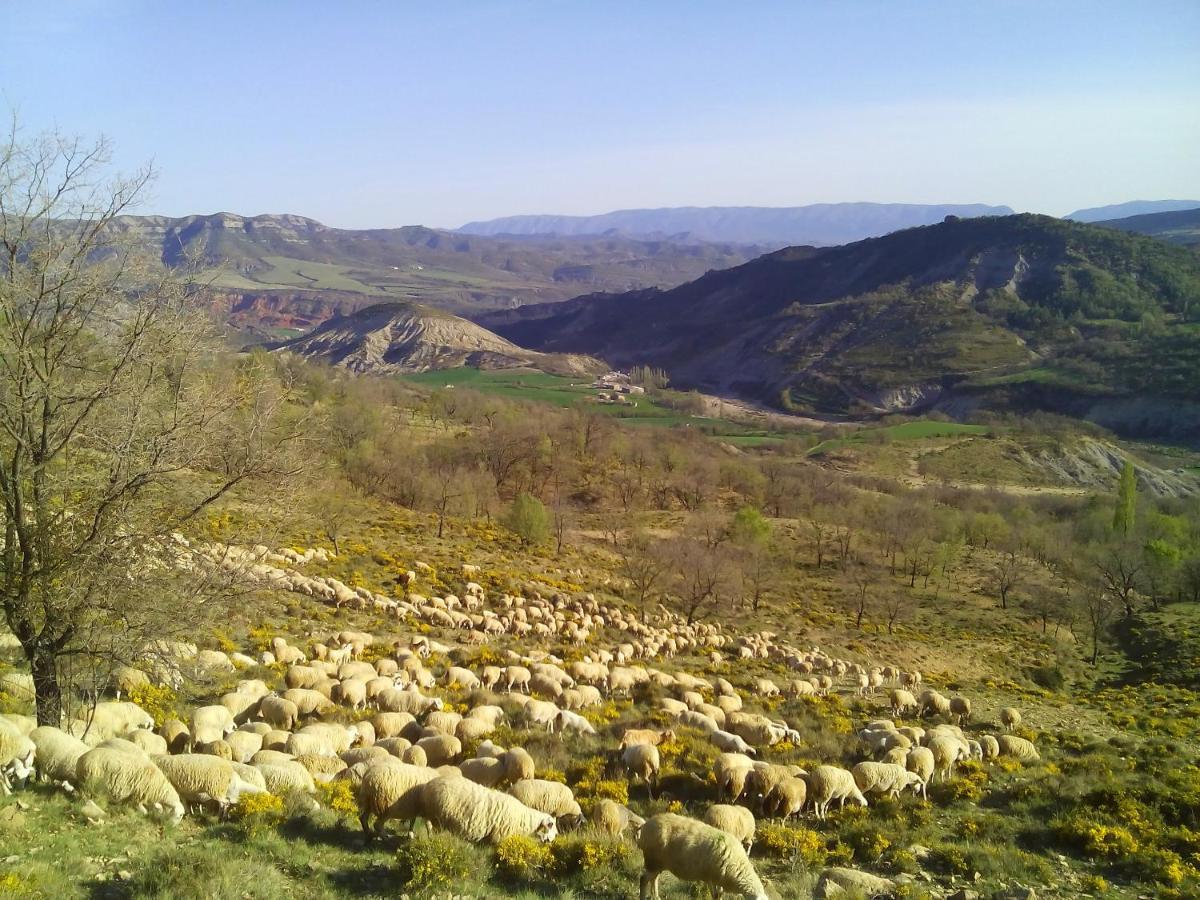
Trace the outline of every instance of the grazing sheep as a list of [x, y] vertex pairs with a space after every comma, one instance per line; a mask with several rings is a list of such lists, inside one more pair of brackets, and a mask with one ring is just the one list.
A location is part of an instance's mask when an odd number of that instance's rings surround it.
[[295, 761], [304, 767], [315, 781], [328, 781], [335, 775], [348, 767], [346, 763], [338, 757], [305, 754], [296, 757]]
[[893, 716], [898, 718], [904, 715], [916, 713], [920, 707], [917, 700], [909, 690], [897, 688], [890, 691], [889, 700]]
[[744, 791], [749, 774], [754, 767], [754, 761], [746, 755], [737, 753], [722, 753], [714, 765], [714, 774], [717, 786], [717, 795], [718, 801], [734, 802], [741, 796]]
[[505, 751], [499, 758], [504, 767], [504, 781], [509, 784], [514, 784], [519, 781], [535, 778], [535, 764], [531, 755], [525, 749], [517, 747]]
[[803, 777], [791, 775], [779, 779], [763, 798], [762, 803], [764, 814], [770, 817], [784, 818], [801, 813], [806, 803], [808, 788], [807, 783]]
[[36, 747], [35, 768], [42, 779], [61, 784], [69, 790], [73, 789], [70, 784], [75, 780], [77, 761], [90, 749], [82, 740], [53, 726], [41, 726], [30, 732], [28, 736]]
[[193, 743], [206, 743], [221, 740], [236, 729], [233, 713], [226, 707], [220, 704], [200, 707], [193, 710], [191, 717], [190, 727]]
[[317, 690], [300, 688], [285, 690], [281, 696], [286, 700], [291, 701], [296, 707], [300, 716], [305, 717], [323, 714], [333, 711], [335, 707], [329, 697]]
[[294, 728], [300, 717], [300, 712], [296, 703], [289, 699], [274, 695], [263, 696], [259, 702], [258, 713], [260, 718], [278, 730], [289, 731]]
[[132, 803], [145, 815], [152, 809], [168, 814], [173, 821], [180, 822], [184, 813], [184, 807], [177, 792], [163, 773], [142, 753], [135, 754], [104, 748], [95, 748], [83, 754], [77, 761], [74, 781], [85, 793], [106, 797], [115, 803]]
[[485, 757], [466, 760], [459, 764], [459, 769], [468, 780], [485, 787], [494, 788], [501, 784], [505, 779], [505, 770], [502, 761], [495, 757]]
[[625, 729], [619, 748], [623, 751], [629, 746], [640, 744], [657, 746], [669, 740], [673, 740], [676, 736], [674, 731], [670, 730], [638, 729]]
[[436, 734], [418, 740], [414, 746], [424, 752], [429, 766], [434, 768], [451, 762], [462, 754], [462, 743], [456, 736], [444, 734]]
[[443, 703], [441, 699], [428, 697], [415, 690], [392, 688], [382, 692], [375, 698], [377, 707], [382, 711], [387, 712], [408, 713], [415, 716], [422, 715], [430, 710], [439, 710], [443, 708]]
[[739, 736], [725, 731], [718, 730], [709, 733], [709, 739], [711, 743], [723, 752], [740, 753], [748, 755], [754, 755], [758, 752]]
[[739, 841], [749, 854], [754, 841], [756, 826], [754, 817], [750, 810], [740, 806], [723, 804], [714, 804], [707, 809], [702, 821], [729, 834]]
[[510, 787], [507, 792], [529, 808], [554, 816], [562, 826], [575, 827], [582, 823], [583, 819], [582, 811], [571, 790], [567, 785], [557, 782], [538, 779], [521, 780]]
[[270, 793], [280, 796], [298, 793], [314, 793], [315, 785], [311, 774], [301, 763], [288, 759], [276, 763], [254, 762], [254, 766], [261, 774], [266, 788]]
[[647, 784], [648, 791], [653, 798], [653, 787], [661, 766], [660, 756], [657, 746], [645, 744], [636, 744], [627, 747], [622, 754], [622, 761], [629, 775], [635, 779], [643, 781]]
[[158, 732], [167, 741], [168, 752], [175, 754], [189, 752], [192, 744], [190, 731], [183, 722], [173, 718], [165, 721]]
[[468, 669], [460, 667], [452, 666], [447, 669], [445, 675], [445, 683], [448, 688], [459, 686], [467, 690], [473, 690], [479, 687], [481, 683], [479, 678], [472, 672]]
[[22, 788], [33, 772], [37, 749], [35, 743], [25, 734], [14, 725], [6, 721], [0, 721], [0, 792], [6, 795], [10, 793], [10, 783]]
[[544, 727], [549, 731], [553, 731], [560, 709], [554, 704], [548, 701], [530, 700], [524, 704], [522, 712], [523, 719], [531, 726]]
[[608, 798], [601, 798], [594, 803], [591, 814], [591, 821], [594, 826], [613, 837], [620, 837], [625, 829], [632, 825], [636, 833], [644, 824], [645, 820], [631, 811], [626, 807]]
[[593, 735], [597, 734], [596, 730], [586, 718], [576, 713], [566, 710], [561, 710], [556, 718], [555, 729], [561, 734], [569, 731], [579, 733]]
[[416, 720], [411, 713], [401, 712], [381, 712], [373, 716], [370, 722], [374, 729], [377, 740], [391, 738], [400, 735], [406, 726]]
[[934, 776], [940, 775], [943, 782], [953, 776], [955, 764], [960, 761], [968, 758], [968, 749], [963, 740], [952, 735], [939, 733], [934, 735], [927, 743], [927, 749], [932, 753], [934, 761]]
[[453, 775], [435, 778], [420, 790], [420, 810], [422, 817], [436, 826], [447, 830], [470, 842], [490, 841], [494, 843], [513, 835], [530, 835], [544, 842], [553, 841], [557, 834], [557, 824], [553, 816], [530, 808], [512, 796], [477, 785], [467, 779]]
[[182, 801], [189, 805], [198, 805], [214, 801], [222, 812], [237, 801], [242, 794], [263, 793], [262, 789], [240, 777], [232, 763], [214, 756], [199, 754], [184, 754], [173, 756], [156, 756], [153, 761], [168, 779]]
[[999, 718], [1006, 731], [1012, 732], [1022, 724], [1022, 715], [1019, 709], [1012, 707], [1006, 707], [1000, 710]]
[[999, 743], [996, 737], [991, 735], [985, 735], [980, 738], [980, 744], [982, 751], [983, 759], [992, 759], [998, 757], [1000, 753]]
[[734, 836], [703, 822], [672, 814], [660, 814], [649, 819], [638, 832], [637, 843], [644, 855], [645, 869], [640, 880], [640, 900], [659, 900], [658, 881], [663, 870], [670, 872], [682, 881], [702, 883], [711, 886], [718, 894], [723, 890], [738, 894], [746, 900], [767, 900], [767, 894], [742, 845]]
[[806, 778], [813, 807], [819, 819], [825, 819], [830, 803], [835, 800], [839, 801], [839, 808], [844, 807], [847, 800], [853, 800], [865, 807], [869, 804], [859, 789], [851, 772], [835, 766], [821, 765], [814, 768]]
[[999, 756], [1009, 756], [1025, 762], [1040, 760], [1040, 756], [1036, 746], [1029, 740], [1017, 736], [1005, 734], [997, 737]]
[[169, 751], [168, 743], [164, 737], [152, 731], [140, 729], [129, 733], [128, 740], [137, 746], [148, 755], [166, 755]]
[[957, 696], [950, 699], [949, 703], [951, 715], [957, 718], [960, 726], [965, 725], [970, 720], [972, 713], [972, 704], [969, 698]]
[[920, 701], [920, 711], [922, 716], [939, 715], [949, 717], [951, 713], [951, 701], [933, 689], [928, 689], [921, 694]]
[[154, 726], [153, 718], [144, 710], [132, 702], [105, 701], [96, 704], [90, 713], [90, 721], [74, 722], [68, 730], [90, 744], [97, 744], [106, 740], [137, 729], [153, 730]]
[[264, 735], [253, 731], [239, 730], [229, 735], [225, 741], [232, 753], [232, 761], [240, 763], [247, 763], [259, 750], [263, 749], [263, 743]]
[[864, 796], [874, 793], [883, 794], [895, 798], [906, 788], [912, 788], [919, 793], [922, 783], [921, 779], [916, 773], [908, 771], [905, 765], [879, 762], [864, 761], [857, 764], [851, 770], [855, 783]]

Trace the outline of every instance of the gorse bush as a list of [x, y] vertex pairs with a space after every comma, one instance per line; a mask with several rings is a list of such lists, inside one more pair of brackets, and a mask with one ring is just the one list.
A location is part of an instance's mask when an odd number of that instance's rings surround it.
[[178, 697], [170, 687], [165, 685], [161, 686], [147, 683], [133, 686], [129, 693], [129, 700], [138, 706], [153, 718], [156, 727], [161, 727], [166, 721], [174, 716]]
[[519, 880], [528, 880], [541, 875], [555, 860], [550, 846], [529, 835], [512, 835], [498, 842], [495, 849], [496, 862], [500, 871], [506, 875]]
[[249, 837], [254, 837], [278, 827], [288, 817], [284, 799], [274, 794], [262, 792], [251, 794], [245, 794], [229, 809], [229, 820], [235, 824]]
[[436, 831], [413, 837], [403, 844], [396, 853], [403, 885], [406, 889], [426, 891], [447, 890], [453, 891], [469, 878], [480, 874], [475, 871], [476, 862], [472, 857], [469, 846], [459, 838], [445, 832]]

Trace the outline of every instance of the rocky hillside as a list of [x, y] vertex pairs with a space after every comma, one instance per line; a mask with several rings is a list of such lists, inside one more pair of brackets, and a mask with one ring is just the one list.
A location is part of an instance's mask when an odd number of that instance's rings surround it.
[[1127, 433], [1200, 437], [1200, 261], [1191, 252], [1147, 238], [1041, 216], [1023, 215], [946, 221], [836, 248], [793, 247], [671, 290], [585, 297], [555, 307], [535, 306], [484, 316], [480, 323], [527, 347], [596, 354], [617, 365], [647, 363], [667, 369], [675, 384], [763, 400], [793, 409], [844, 415], [936, 407], [960, 414], [981, 406], [1010, 409], [1050, 409], [1098, 421]]
[[179, 218], [121, 216], [115, 228], [141, 243], [147, 252], [171, 267], [192, 262], [204, 269], [212, 285], [215, 309], [233, 309], [229, 322], [238, 329], [311, 327], [335, 314], [388, 299], [420, 302], [459, 313], [531, 302], [552, 302], [596, 290], [615, 291], [679, 285], [713, 269], [740, 264], [771, 248], [690, 241], [635, 240], [617, 237], [591, 238], [496, 239], [445, 232], [418, 226], [373, 230], [336, 229], [297, 215], [245, 216], [221, 213]]
[[840, 203], [789, 207], [693, 207], [622, 210], [594, 216], [525, 215], [470, 223], [459, 229], [460, 233], [483, 235], [597, 235], [614, 233], [634, 236], [683, 235], [710, 241], [729, 241], [747, 243], [833, 245], [881, 235], [904, 228], [935, 223], [952, 214], [964, 217], [1011, 214], [1011, 208], [978, 204], [910, 204]]
[[588, 374], [604, 371], [605, 366], [592, 358], [567, 354], [547, 354], [525, 350], [469, 321], [434, 309], [404, 302], [391, 302], [373, 305], [347, 316], [332, 318], [304, 336], [273, 346], [274, 350], [291, 352], [358, 373], [411, 373], [462, 367], [493, 369], [528, 367], [559, 374]]

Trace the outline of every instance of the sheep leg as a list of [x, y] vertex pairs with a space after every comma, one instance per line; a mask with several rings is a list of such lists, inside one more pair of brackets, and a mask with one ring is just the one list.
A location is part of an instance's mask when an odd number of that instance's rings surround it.
[[658, 883], [660, 872], [647, 869], [643, 872], [640, 881], [640, 900], [659, 900]]

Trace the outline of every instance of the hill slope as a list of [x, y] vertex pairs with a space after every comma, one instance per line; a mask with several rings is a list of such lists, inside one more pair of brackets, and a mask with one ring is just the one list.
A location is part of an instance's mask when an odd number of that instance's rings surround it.
[[479, 321], [526, 347], [597, 354], [615, 364], [648, 363], [667, 369], [676, 384], [753, 398], [807, 411], [850, 415], [934, 407], [960, 412], [982, 405], [1015, 409], [1046, 408], [1091, 418], [1126, 432], [1200, 434], [1200, 261], [1187, 251], [1146, 238], [1040, 216], [1024, 215], [951, 221], [836, 248], [793, 247], [671, 290], [584, 297], [553, 307], [539, 306], [495, 313]]
[[1077, 210], [1064, 217], [1071, 220], [1088, 223], [1093, 223], [1128, 217], [1190, 209], [1200, 207], [1200, 200], [1158, 200], [1156, 201], [1133, 201], [1117, 204]]
[[1148, 214], [1096, 222], [1095, 225], [1124, 231], [1148, 235], [1162, 240], [1187, 246], [1200, 246], [1200, 208]]
[[285, 350], [355, 372], [373, 374], [422, 372], [466, 366], [483, 369], [529, 367], [549, 372], [579, 374], [604, 371], [603, 363], [585, 357], [527, 351], [467, 320], [433, 309], [405, 302], [390, 302], [371, 306], [344, 317], [330, 319], [306, 335], [274, 346], [275, 350]]
[[499, 240], [444, 232], [419, 226], [364, 231], [331, 228], [311, 219], [292, 215], [246, 217], [222, 213], [178, 218], [129, 216], [120, 218], [116, 227], [134, 238], [167, 266], [193, 260], [210, 269], [215, 306], [238, 328], [307, 328], [330, 317], [386, 299], [415, 301], [458, 312], [508, 306], [520, 302], [551, 302], [595, 290], [619, 291], [684, 283], [709, 270], [745, 262], [767, 249], [697, 242], [639, 241], [624, 238]]
[[840, 203], [777, 208], [761, 207], [693, 207], [622, 210], [594, 216], [516, 216], [466, 224], [458, 232], [483, 235], [598, 235], [612, 232], [636, 236], [685, 234], [702, 240], [786, 244], [841, 244], [914, 226], [934, 223], [951, 214], [966, 217], [1012, 213], [1011, 208], [976, 204], [941, 204], [935, 205], [856, 203]]

